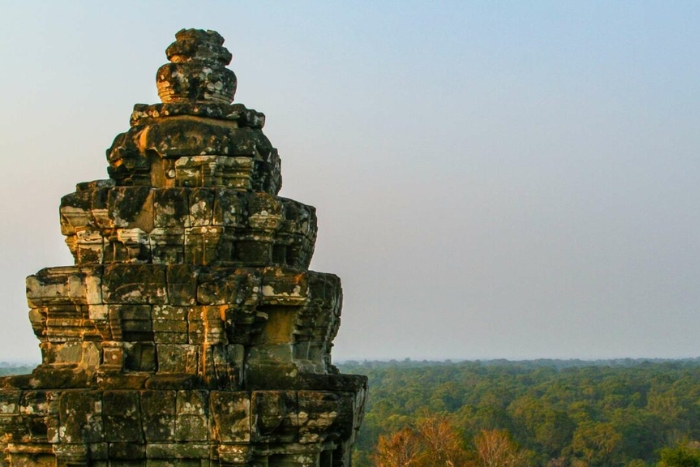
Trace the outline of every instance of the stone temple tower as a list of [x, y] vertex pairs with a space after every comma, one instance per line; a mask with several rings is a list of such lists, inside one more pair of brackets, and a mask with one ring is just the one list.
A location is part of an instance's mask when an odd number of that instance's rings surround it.
[[45, 268], [26, 280], [31, 323], [40, 343], [42, 362], [31, 374], [0, 378], [0, 466], [136, 466], [147, 467], [186, 466], [349, 467], [350, 451], [362, 418], [366, 377], [339, 374], [330, 359], [332, 342], [339, 328], [342, 294], [338, 276], [308, 270], [316, 237], [315, 208], [277, 195], [281, 185], [279, 154], [262, 132], [265, 116], [240, 104], [232, 104], [237, 82], [234, 73], [226, 67], [232, 57], [218, 32], [182, 29], [166, 51], [169, 62], [156, 72], [161, 104], [135, 106], [129, 130], [118, 135], [107, 152], [109, 179], [77, 184], [77, 191], [61, 199], [61, 230], [75, 259], [75, 266]]

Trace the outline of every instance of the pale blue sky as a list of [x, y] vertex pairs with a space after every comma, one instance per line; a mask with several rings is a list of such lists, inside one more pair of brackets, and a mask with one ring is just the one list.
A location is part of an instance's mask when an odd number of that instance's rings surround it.
[[116, 134], [127, 129], [132, 104], [157, 102], [154, 76], [176, 31], [184, 27], [213, 28], [226, 38], [240, 86], [235, 100], [267, 114], [266, 133], [283, 158], [284, 187], [281, 194], [318, 207], [320, 235], [312, 268], [341, 275], [345, 293], [344, 319], [334, 352], [335, 358], [514, 358], [694, 357], [700, 354], [700, 56], [700, 2], [546, 1], [146, 2], [25, 2], [0, 0], [0, 195], [0, 294], [3, 298], [0, 359], [38, 359], [37, 343], [28, 324], [23, 278], [43, 267], [71, 264], [58, 227], [58, 202], [78, 182], [106, 177], [104, 152]]

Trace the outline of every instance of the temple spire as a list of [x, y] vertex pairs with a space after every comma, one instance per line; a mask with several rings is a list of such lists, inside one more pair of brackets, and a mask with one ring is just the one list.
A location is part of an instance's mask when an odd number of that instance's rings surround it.
[[164, 103], [195, 102], [228, 103], [233, 102], [237, 84], [237, 80], [234, 72], [225, 67], [231, 62], [232, 54], [223, 46], [224, 38], [216, 31], [192, 29], [182, 29], [176, 35], [176, 40], [166, 49], [166, 56], [170, 62], [160, 67], [157, 73], [157, 84], [159, 96]]
[[341, 375], [331, 361], [332, 344], [340, 325], [342, 290], [338, 276], [309, 270], [317, 233], [316, 208], [278, 195], [281, 184], [280, 154], [263, 133], [264, 115], [232, 101], [236, 87], [235, 74], [224, 67], [232, 60], [218, 32], [188, 29], [180, 31], [165, 53], [170, 61], [158, 70], [158, 88], [163, 103], [135, 105], [128, 130], [117, 135], [107, 153], [110, 179], [79, 183], [75, 192], [61, 198], [61, 228], [76, 265], [45, 268], [26, 279], [29, 317], [42, 351], [42, 362], [31, 374], [0, 377], [0, 467], [222, 466], [227, 467], [350, 467], [352, 446], [361, 420], [367, 386], [366, 376]]

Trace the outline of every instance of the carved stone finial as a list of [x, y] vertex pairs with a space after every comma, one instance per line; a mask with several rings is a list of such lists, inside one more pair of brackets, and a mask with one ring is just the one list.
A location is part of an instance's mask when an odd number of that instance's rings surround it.
[[176, 34], [176, 41], [167, 48], [166, 55], [171, 62], [160, 67], [157, 74], [157, 85], [159, 95], [163, 103], [195, 102], [229, 103], [233, 101], [237, 85], [237, 80], [235, 74], [225, 66], [231, 62], [232, 54], [223, 46], [224, 38], [215, 31], [192, 29], [183, 29]]

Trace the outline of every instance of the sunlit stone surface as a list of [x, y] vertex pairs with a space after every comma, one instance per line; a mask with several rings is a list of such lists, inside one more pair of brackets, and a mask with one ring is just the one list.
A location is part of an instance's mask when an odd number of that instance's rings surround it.
[[350, 449], [362, 419], [366, 377], [339, 374], [331, 362], [331, 347], [340, 323], [342, 293], [338, 276], [308, 270], [316, 237], [315, 208], [277, 195], [281, 185], [280, 156], [262, 132], [265, 115], [233, 102], [237, 77], [226, 66], [232, 58], [218, 32], [183, 29], [166, 51], [169, 62], [157, 71], [157, 85], [162, 104], [135, 106], [129, 131], [119, 134], [107, 152], [109, 179], [83, 183], [60, 201], [61, 230], [74, 257], [75, 266], [46, 268], [27, 278], [28, 315], [41, 346], [43, 363], [29, 375], [0, 378], [0, 466], [350, 466]]

